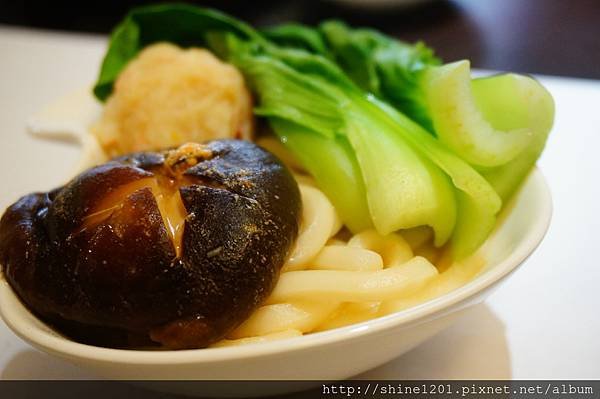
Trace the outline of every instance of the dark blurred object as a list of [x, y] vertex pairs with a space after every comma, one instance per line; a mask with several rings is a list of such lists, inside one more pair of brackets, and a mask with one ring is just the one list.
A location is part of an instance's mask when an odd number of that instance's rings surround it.
[[[582, 77], [600, 79], [600, 0], [466, 0], [438, 1], [414, 7], [373, 11], [341, 7], [328, 1], [234, 0], [192, 1], [200, 5], [215, 7], [259, 26], [263, 26], [292, 20], [312, 24], [328, 18], [340, 18], [353, 25], [371, 26], [407, 41], [423, 40], [436, 49], [437, 54], [447, 61], [469, 58], [476, 67], [501, 70]], [[153, 2], [136, 0], [113, 2], [77, 2], [57, 1], [47, 2], [27, 0], [16, 2], [0, 1], [0, 23], [52, 29], [107, 33], [131, 7]]]

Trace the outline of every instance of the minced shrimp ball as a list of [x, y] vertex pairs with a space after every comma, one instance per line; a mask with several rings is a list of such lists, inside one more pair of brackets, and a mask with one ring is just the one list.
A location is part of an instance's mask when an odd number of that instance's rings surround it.
[[154, 150], [177, 146], [185, 142], [201, 142], [214, 139], [233, 138], [249, 139], [252, 135], [253, 123], [251, 95], [245, 85], [243, 77], [235, 67], [221, 61], [210, 52], [200, 48], [182, 49], [172, 44], [160, 43], [148, 47], [127, 65], [115, 83], [113, 93], [106, 103], [102, 117], [92, 129], [108, 156], [138, 151]]

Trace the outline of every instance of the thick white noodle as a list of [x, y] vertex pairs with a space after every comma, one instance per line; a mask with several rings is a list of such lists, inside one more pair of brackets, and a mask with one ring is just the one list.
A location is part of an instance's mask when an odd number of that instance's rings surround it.
[[335, 270], [358, 271], [373, 271], [383, 269], [383, 259], [378, 253], [367, 249], [357, 247], [353, 247], [345, 245], [325, 245], [316, 257], [309, 262], [309, 269], [318, 270]]
[[386, 236], [382, 236], [374, 230], [367, 230], [353, 236], [348, 242], [348, 246], [368, 249], [378, 253], [382, 256], [385, 267], [390, 267], [402, 264], [410, 260], [414, 257], [413, 252], [411, 248], [401, 235], [393, 233]]
[[339, 303], [333, 302], [325, 303], [306, 301], [307, 302], [275, 304], [263, 306], [256, 310], [246, 321], [230, 334], [228, 338], [237, 339], [246, 337], [259, 336], [289, 330], [297, 330], [303, 332], [308, 332], [312, 331], [320, 324], [338, 307]]
[[300, 184], [303, 208], [301, 228], [293, 250], [282, 270], [284, 272], [289, 271], [305, 269], [308, 262], [317, 255], [326, 243], [329, 238], [336, 232], [337, 216], [334, 207], [324, 194], [316, 188]]
[[396, 298], [410, 294], [422, 287], [432, 278], [438, 274], [437, 269], [423, 257], [415, 257], [408, 262], [377, 271], [343, 271], [321, 270], [305, 270], [282, 273], [278, 282], [267, 303], [282, 303], [301, 300], [325, 301], [347, 301], [351, 302], [368, 301], [382, 301]]
[[381, 305], [381, 302], [350, 302], [342, 304], [335, 312], [334, 311], [326, 321], [318, 326], [315, 331], [323, 331], [344, 326], [358, 323], [372, 319], [379, 315], [379, 309]]

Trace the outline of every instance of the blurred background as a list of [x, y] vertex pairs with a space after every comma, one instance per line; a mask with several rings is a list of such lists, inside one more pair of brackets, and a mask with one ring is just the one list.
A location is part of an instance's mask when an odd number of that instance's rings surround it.
[[[340, 18], [355, 26], [370, 26], [407, 41], [423, 40], [435, 49], [438, 55], [446, 61], [469, 58], [475, 67], [488, 69], [600, 79], [600, 0], [375, 0], [329, 0], [313, 1], [287, 0], [235, 0], [207, 1], [197, 0], [188, 2], [218, 8], [259, 26], [263, 26], [292, 20], [312, 24], [328, 18]], [[41, 1], [24, 0], [17, 2], [0, 0], [0, 24], [57, 30], [107, 34], [130, 7], [153, 2], [140, 0], [95, 2]]]

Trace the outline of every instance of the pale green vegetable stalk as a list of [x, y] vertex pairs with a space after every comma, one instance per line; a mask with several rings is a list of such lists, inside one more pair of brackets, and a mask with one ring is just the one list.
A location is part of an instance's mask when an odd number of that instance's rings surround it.
[[473, 94], [479, 109], [490, 124], [504, 130], [514, 129], [520, 126], [529, 126], [533, 136], [527, 147], [508, 163], [492, 168], [481, 168], [482, 174], [492, 185], [503, 200], [507, 200], [515, 191], [533, 167], [544, 149], [546, 141], [553, 125], [554, 103], [552, 96], [541, 84], [531, 77], [515, 74], [503, 74], [490, 77], [474, 79], [471, 85]]
[[[510, 123], [514, 115], [500, 114], [492, 102], [486, 109], [488, 115], [480, 109], [478, 100], [473, 94], [472, 86], [480, 87], [476, 81], [471, 82], [469, 61], [460, 61], [439, 67], [431, 67], [422, 78], [430, 114], [438, 138], [471, 164], [484, 167], [492, 167], [505, 164], [513, 159], [526, 148], [534, 137], [534, 133], [528, 123]], [[496, 101], [497, 92], [487, 90], [483, 87], [478, 92], [482, 98]], [[536, 112], [532, 104], [519, 104], [524, 107], [518, 110], [519, 114], [529, 115]], [[513, 101], [522, 103], [521, 98], [517, 97], [518, 91], [510, 93], [514, 96]], [[527, 122], [520, 117], [519, 121]]]
[[285, 145], [315, 179], [318, 185], [334, 204], [338, 213], [351, 231], [358, 232], [372, 227], [372, 223], [368, 208], [366, 191], [359, 166], [352, 148], [345, 137], [339, 136], [330, 138], [317, 134], [303, 126], [282, 119], [272, 118], [270, 122], [272, 128]]

